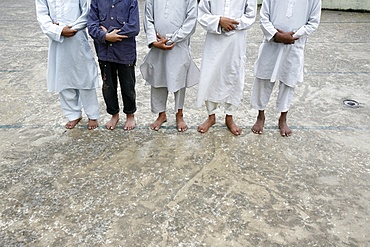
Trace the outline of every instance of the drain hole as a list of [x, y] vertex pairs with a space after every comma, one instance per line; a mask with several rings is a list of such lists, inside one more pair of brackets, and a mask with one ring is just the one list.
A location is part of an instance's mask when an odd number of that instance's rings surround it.
[[347, 100], [343, 100], [343, 104], [348, 107], [353, 108], [357, 108], [359, 107], [359, 103], [358, 102], [354, 100], [346, 99]]

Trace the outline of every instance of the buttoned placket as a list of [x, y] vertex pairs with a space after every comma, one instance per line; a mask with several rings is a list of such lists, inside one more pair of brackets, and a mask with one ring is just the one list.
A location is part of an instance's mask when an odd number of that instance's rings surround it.
[[224, 12], [224, 16], [230, 17], [231, 12], [230, 10], [231, 0], [227, 0], [225, 1]]
[[164, 14], [164, 18], [167, 19], [169, 15], [169, 1], [170, 1], [172, 0], [167, 0], [165, 6]]
[[56, 0], [55, 3], [55, 17], [53, 21], [55, 22], [59, 22], [61, 19], [63, 13], [62, 12], [62, 7], [63, 1], [59, 0]]
[[[115, 5], [114, 4], [115, 0], [112, 0], [111, 10], [112, 9], [114, 9]], [[114, 45], [111, 43], [108, 45], [111, 47]], [[113, 20], [114, 20], [114, 18], [112, 15], [110, 19]], [[109, 12], [112, 13], [112, 12], [113, 11]]]
[[296, 0], [289, 0], [288, 6], [286, 14], [287, 19], [288, 18], [292, 17], [293, 12], [293, 8], [295, 4]]
[[[115, 0], [112, 0], [111, 10], [112, 9], [114, 9], [115, 5], [114, 4]], [[114, 20], [114, 17], [112, 16], [109, 18], [112, 20]]]

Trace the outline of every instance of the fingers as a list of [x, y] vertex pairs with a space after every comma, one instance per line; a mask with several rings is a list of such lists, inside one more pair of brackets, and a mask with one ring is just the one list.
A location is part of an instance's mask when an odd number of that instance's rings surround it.
[[220, 23], [219, 23], [224, 30], [228, 32], [232, 30], [235, 30], [236, 29], [236, 25], [240, 24], [236, 20], [228, 18], [229, 17], [220, 17]]
[[160, 43], [166, 44], [169, 40], [170, 39], [164, 39], [160, 40]]
[[235, 21], [230, 19], [229, 21], [230, 22], [226, 24], [226, 28], [228, 31], [235, 30], [236, 28], [235, 24], [236, 25], [240, 24], [239, 23]]
[[121, 41], [126, 38], [129, 38], [127, 36], [121, 35], [117, 35], [116, 38], [117, 41]]
[[64, 28], [63, 26], [62, 33], [61, 32], [62, 36], [64, 36], [68, 38], [74, 36], [77, 32], [77, 30], [75, 30], [71, 29], [71, 26], [65, 26]]
[[121, 41], [123, 40], [121, 39], [125, 39], [129, 37], [125, 35], [121, 35], [117, 34], [121, 31], [117, 29], [114, 29], [111, 33], [115, 34], [118, 40]]
[[175, 45], [175, 43], [170, 44], [172, 45], [166, 45], [167, 49], [168, 50], [172, 50]]
[[162, 46], [170, 46], [166, 44], [168, 43], [167, 42], [170, 40], [168, 39], [164, 39], [159, 42], [162, 44], [164, 45]]
[[175, 43], [168, 44], [166, 43], [170, 40], [168, 39], [163, 40], [165, 41], [161, 41], [162, 45], [163, 45], [163, 49], [166, 50], [172, 50], [175, 44]]
[[169, 45], [163, 44], [161, 48], [161, 49], [166, 50], [172, 50], [174, 46], [174, 44]]
[[232, 21], [228, 26], [228, 31], [231, 31], [236, 29], [236, 25], [240, 24], [239, 23], [235, 21]]
[[77, 30], [72, 29], [72, 26], [67, 26], [67, 27], [71, 33], [72, 37], [76, 32], [77, 34]]
[[122, 35], [116, 34], [120, 31], [118, 30], [113, 30], [112, 32], [108, 33], [106, 33], [106, 40], [110, 42], [118, 42], [128, 38], [128, 36], [124, 35]]
[[231, 25], [226, 25], [223, 29], [228, 32], [236, 29], [236, 27], [235, 26], [230, 24]]
[[172, 50], [175, 45], [175, 43], [168, 44], [166, 43], [170, 40], [168, 39], [164, 39], [154, 42], [153, 43], [153, 47], [158, 48], [156, 49], [167, 50]]
[[235, 29], [235, 27], [233, 26], [229, 26], [225, 29], [228, 31], [231, 31]]

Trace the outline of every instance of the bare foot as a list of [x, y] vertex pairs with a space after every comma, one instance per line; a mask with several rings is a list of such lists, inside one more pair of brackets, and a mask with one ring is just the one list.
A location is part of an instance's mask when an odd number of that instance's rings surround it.
[[89, 119], [88, 124], [88, 129], [91, 130], [96, 129], [98, 126], [98, 120], [96, 119]]
[[136, 125], [135, 118], [134, 119], [134, 114], [126, 114], [126, 122], [123, 128], [123, 129], [127, 131], [130, 130], [134, 129]]
[[106, 125], [106, 128], [109, 130], [113, 130], [115, 129], [117, 124], [119, 120], [119, 115], [118, 113], [113, 115], [112, 116], [110, 120]]
[[239, 126], [237, 126], [233, 120], [232, 115], [226, 115], [225, 122], [226, 126], [227, 126], [231, 133], [237, 136], [241, 134], [242, 130]]
[[187, 130], [188, 128], [187, 124], [186, 123], [183, 118], [182, 109], [180, 109], [176, 115], [176, 119], [177, 127], [178, 132], [183, 132]]
[[292, 135], [292, 131], [288, 126], [286, 122], [286, 121], [279, 120], [279, 125], [280, 133], [282, 137], [288, 137]]
[[208, 119], [200, 125], [199, 125], [197, 129], [198, 131], [198, 132], [202, 133], [206, 133], [212, 125], [214, 125], [216, 121], [215, 114], [211, 114], [213, 115], [209, 115]]
[[253, 133], [258, 134], [262, 134], [263, 132], [264, 125], [265, 119], [266, 118], [261, 118], [257, 117], [257, 119], [255, 123], [252, 127], [251, 129]]
[[80, 118], [70, 121], [68, 121], [65, 126], [67, 129], [72, 129], [81, 121], [82, 117], [78, 117]]
[[166, 113], [167, 112], [161, 112], [160, 114], [159, 112], [158, 118], [150, 125], [150, 129], [153, 130], [158, 131], [161, 127], [163, 123], [167, 122]]
[[287, 119], [287, 113], [289, 112], [282, 112], [280, 116], [278, 126], [279, 124], [280, 133], [282, 137], [288, 137], [292, 135], [292, 132], [290, 128], [288, 127], [286, 119]]

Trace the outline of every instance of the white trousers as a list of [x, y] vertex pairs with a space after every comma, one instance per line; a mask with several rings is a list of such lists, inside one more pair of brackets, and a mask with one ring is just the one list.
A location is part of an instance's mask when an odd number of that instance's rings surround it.
[[[252, 109], [261, 110], [265, 110], [268, 103], [275, 84], [275, 82], [270, 82], [270, 79], [265, 79], [255, 78], [252, 90], [251, 99], [250, 103]], [[294, 92], [294, 88], [288, 86], [282, 82], [279, 82], [279, 89], [276, 103], [276, 107], [278, 112], [287, 112], [289, 109], [293, 98]]]
[[[220, 103], [213, 102], [209, 101], [205, 101], [205, 104], [207, 109], [208, 115], [211, 115], [215, 114], [220, 111], [219, 110]], [[233, 115], [236, 111], [238, 107], [234, 105], [227, 103], [223, 103], [224, 107], [224, 111], [226, 115]]]
[[[157, 113], [166, 112], [166, 108], [168, 96], [168, 90], [166, 87], [154, 88], [156, 87], [151, 87], [151, 110], [153, 113]], [[184, 105], [186, 88], [183, 88], [174, 93], [175, 107], [175, 111], [176, 113], [179, 109], [183, 109]]]
[[77, 119], [82, 116], [82, 106], [85, 112], [89, 119], [99, 119], [99, 105], [96, 92], [96, 89], [90, 89], [86, 90], [80, 89], [66, 89], [59, 92], [60, 101], [62, 109], [68, 121], [72, 121]]

